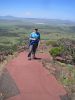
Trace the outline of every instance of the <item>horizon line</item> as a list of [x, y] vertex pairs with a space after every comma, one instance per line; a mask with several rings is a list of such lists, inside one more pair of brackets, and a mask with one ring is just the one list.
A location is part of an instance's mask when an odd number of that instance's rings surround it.
[[20, 16], [8, 15], [0, 15], [0, 17], [10, 17], [17, 18], [30, 19], [40, 19], [53, 20], [59, 20], [66, 21], [70, 21], [75, 22], [75, 20], [68, 19], [64, 19], [60, 18], [62, 19], [58, 18], [47, 18], [35, 17], [26, 17]]

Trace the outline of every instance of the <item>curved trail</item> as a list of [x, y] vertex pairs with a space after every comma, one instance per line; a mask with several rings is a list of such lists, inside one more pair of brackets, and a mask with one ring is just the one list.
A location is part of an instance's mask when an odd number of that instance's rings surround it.
[[[66, 100], [68, 99], [64, 99], [66, 95], [66, 92], [61, 84], [59, 84], [53, 75], [49, 75], [47, 70], [45, 69], [40, 61], [36, 60], [34, 60], [28, 61], [27, 56], [27, 52], [23, 52], [19, 54], [18, 57], [17, 57], [11, 61], [7, 64], [7, 70], [10, 75], [14, 81], [16, 86], [16, 90], [14, 91], [18, 90], [18, 93], [15, 93], [14, 95], [7, 99], [8, 100]], [[48, 58], [50, 59], [48, 54], [43, 54], [44, 53], [40, 54], [37, 54], [37, 57], [45, 59]]]

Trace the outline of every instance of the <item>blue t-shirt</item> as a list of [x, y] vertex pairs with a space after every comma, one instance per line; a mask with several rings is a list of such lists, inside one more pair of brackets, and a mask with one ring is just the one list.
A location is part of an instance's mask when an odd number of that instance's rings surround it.
[[40, 33], [38, 32], [32, 32], [30, 35], [30, 43], [31, 45], [39, 42], [40, 38]]

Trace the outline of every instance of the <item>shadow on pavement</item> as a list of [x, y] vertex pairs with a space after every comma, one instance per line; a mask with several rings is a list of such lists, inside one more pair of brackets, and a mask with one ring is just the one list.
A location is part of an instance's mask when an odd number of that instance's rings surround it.
[[7, 69], [4, 69], [4, 70], [1, 76], [0, 77], [0, 100], [5, 100], [10, 97], [16, 96], [16, 95], [20, 94], [20, 92], [16, 84], [13, 79], [9, 73]]
[[42, 58], [34, 58], [34, 60], [42, 60]]

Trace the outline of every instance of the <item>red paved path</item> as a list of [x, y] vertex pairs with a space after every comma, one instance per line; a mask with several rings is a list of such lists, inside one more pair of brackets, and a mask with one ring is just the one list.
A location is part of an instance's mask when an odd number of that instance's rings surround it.
[[[21, 93], [16, 96], [10, 98], [7, 100], [63, 100], [59, 97], [61, 96], [64, 97], [62, 96], [66, 95], [66, 93], [64, 89], [57, 81], [53, 75], [49, 75], [47, 70], [43, 67], [42, 63], [37, 60], [28, 61], [27, 57], [27, 53], [25, 52], [23, 52], [19, 54], [19, 56], [14, 59], [8, 64], [7, 63], [7, 68], [11, 76], [12, 76], [16, 83], [18, 88], [19, 88], [20, 92]], [[48, 58], [48, 54], [39, 54], [38, 57], [47, 58]]]

